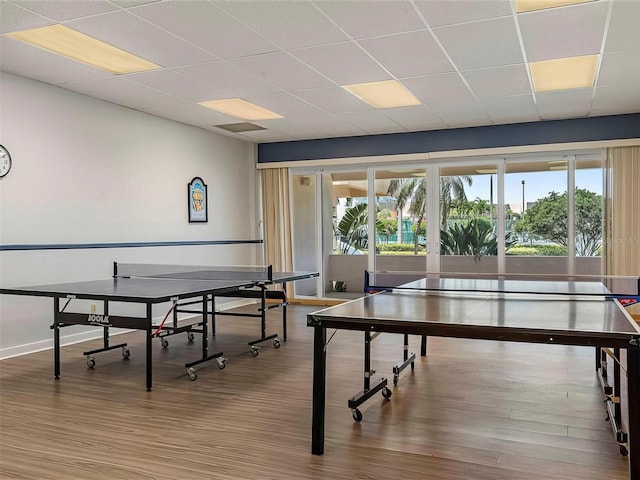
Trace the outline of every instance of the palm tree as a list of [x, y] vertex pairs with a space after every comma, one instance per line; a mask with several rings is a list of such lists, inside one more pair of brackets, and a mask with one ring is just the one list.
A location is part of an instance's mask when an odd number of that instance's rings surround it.
[[[401, 210], [409, 203], [409, 213], [417, 219], [416, 224], [420, 225], [425, 218], [426, 212], [426, 178], [411, 178], [395, 179], [391, 180], [387, 191], [388, 195], [395, 197], [397, 208]], [[473, 178], [465, 175], [459, 176], [440, 177], [440, 206], [441, 228], [446, 226], [447, 218], [451, 209], [453, 200], [457, 200], [461, 204], [468, 201], [466, 195], [464, 188], [464, 181], [471, 187]], [[417, 254], [418, 244], [417, 234], [414, 238], [414, 253]]]
[[[408, 203], [409, 206], [409, 213], [418, 220], [415, 224], [419, 226], [425, 217], [426, 211], [426, 178], [407, 178], [405, 179], [395, 179], [391, 180], [387, 191], [388, 195], [395, 197], [396, 201], [396, 209], [403, 210]], [[416, 228], [416, 233], [414, 236], [414, 255], [418, 252], [418, 233]]]
[[446, 226], [448, 216], [452, 202], [455, 198], [461, 202], [468, 202], [464, 188], [464, 182], [471, 186], [473, 181], [472, 177], [465, 175], [460, 176], [454, 176], [440, 177], [440, 208], [441, 228], [445, 228]]
[[474, 212], [476, 216], [482, 216], [486, 213], [487, 213], [491, 212], [490, 211], [489, 205], [490, 207], [489, 201], [481, 199], [479, 197], [475, 197], [477, 198], [472, 202], [473, 208], [473, 212]]

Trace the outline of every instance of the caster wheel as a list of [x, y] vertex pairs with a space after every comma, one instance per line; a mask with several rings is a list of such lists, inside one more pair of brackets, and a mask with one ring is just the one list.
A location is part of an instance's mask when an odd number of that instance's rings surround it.
[[96, 363], [95, 359], [93, 358], [88, 358], [87, 363], [87, 367], [91, 369], [93, 369], [95, 367]]
[[627, 447], [623, 445], [621, 445], [619, 449], [620, 450], [620, 454], [625, 457], [628, 456], [628, 452], [629, 454]]
[[360, 423], [362, 421], [363, 417], [363, 416], [360, 410], [358, 409], [352, 409], [352, 416], [354, 420], [356, 423]]
[[392, 395], [392, 391], [389, 388], [385, 387], [386, 388], [383, 388], [381, 393], [385, 399], [389, 400]]
[[197, 379], [197, 375], [196, 371], [192, 368], [189, 368], [187, 371], [189, 380], [191, 381], [195, 381]]
[[128, 360], [129, 359], [131, 354], [129, 349], [125, 348], [123, 348], [122, 353], [122, 357], [126, 360]]
[[252, 356], [255, 357], [257, 357], [259, 354], [259, 347], [255, 346], [252, 346], [250, 351]]
[[192, 343], [194, 341], [194, 337], [195, 338], [193, 333], [189, 332], [187, 335], [187, 339], [189, 343]]
[[165, 338], [161, 339], [161, 345], [163, 349], [167, 349], [169, 345], [169, 343]]
[[222, 370], [223, 369], [226, 367], [226, 359], [219, 357], [217, 360], [218, 368]]
[[399, 380], [399, 377], [396, 373], [393, 377], [393, 384], [396, 385], [397, 385]]
[[608, 422], [610, 419], [609, 413], [608, 415], [607, 413], [605, 420], [606, 421]]
[[275, 349], [279, 349], [281, 346], [280, 340], [278, 339], [274, 339], [274, 347]]

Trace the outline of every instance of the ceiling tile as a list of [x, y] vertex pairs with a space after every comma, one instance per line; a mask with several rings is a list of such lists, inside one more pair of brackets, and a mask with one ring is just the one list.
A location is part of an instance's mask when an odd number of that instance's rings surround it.
[[407, 130], [386, 115], [385, 111], [374, 111], [372, 112], [361, 112], [343, 113], [339, 114], [339, 118], [352, 124], [370, 134], [381, 134], [403, 132]]
[[249, 96], [247, 99], [256, 104], [280, 114], [288, 118], [293, 117], [305, 118], [308, 115], [316, 115], [322, 112], [319, 109], [295, 95], [283, 92], [264, 95]]
[[389, 75], [383, 68], [355, 43], [351, 42], [333, 44], [291, 51], [290, 53], [311, 67], [340, 85], [379, 81], [391, 79]]
[[460, 70], [469, 70], [488, 67], [518, 64], [524, 62], [514, 21], [511, 17], [496, 19], [436, 28], [434, 33], [450, 56], [455, 66]]
[[238, 118], [223, 114], [212, 109], [193, 103], [184, 103], [180, 104], [167, 106], [166, 105], [145, 109], [146, 112], [162, 117], [171, 119], [186, 124], [205, 127], [211, 127], [214, 125], [237, 123], [243, 121]]
[[292, 56], [286, 53], [273, 53], [240, 58], [231, 60], [233, 64], [263, 79], [271, 84], [286, 90], [299, 90], [313, 88], [318, 88], [328, 86], [332, 86], [333, 82], [308, 67]]
[[451, 72], [455, 70], [449, 60], [428, 30], [418, 31], [360, 40], [360, 45], [366, 50], [394, 76], [400, 78]]
[[[308, 123], [304, 123], [291, 119], [283, 118], [285, 119], [275, 119], [269, 123], [269, 130], [279, 132], [282, 134], [297, 138], [324, 138], [329, 136], [328, 132], [326, 132], [318, 128], [313, 121]], [[313, 117], [314, 119], [318, 117]]]
[[221, 58], [231, 58], [277, 51], [276, 46], [213, 5], [202, 1], [170, 1], [172, 2], [153, 3], [130, 9], [129, 11], [159, 26], [208, 51]]
[[315, 4], [351, 37], [356, 39], [417, 30], [425, 28], [424, 24], [410, 2], [406, 0], [368, 2], [357, 0], [343, 0], [339, 1], [323, 1]]
[[112, 4], [113, 3], [124, 8], [125, 8], [156, 2], [161, 0], [110, 0]]
[[112, 11], [119, 8], [106, 0], [66, 0], [62, 1], [40, 0], [21, 1], [21, 6], [29, 10], [49, 18], [58, 22], [62, 22], [68, 20]]
[[458, 74], [452, 73], [402, 79], [402, 83], [416, 96], [425, 104], [429, 105], [446, 103], [447, 104], [458, 104], [470, 102], [476, 103], [475, 99]]
[[463, 76], [474, 93], [479, 98], [516, 95], [530, 93], [531, 89], [527, 72], [527, 67], [523, 64], [510, 66], [473, 70], [462, 72]]
[[247, 132], [243, 132], [238, 134], [239, 136], [244, 137], [258, 143], [282, 142], [295, 140], [297, 139], [292, 136], [271, 130], [261, 130], [259, 131]]
[[560, 8], [541, 10], [517, 15], [528, 62], [534, 62], [552, 59], [586, 55], [600, 53], [609, 3], [598, 1]]
[[597, 86], [611, 86], [629, 84], [635, 85], [640, 95], [640, 50], [636, 51], [628, 51], [609, 53], [604, 54], [601, 61], [601, 65], [597, 80]]
[[280, 47], [284, 49], [302, 48], [306, 47], [340, 42], [348, 40], [348, 36], [311, 3], [294, 0], [253, 2], [249, 1], [230, 1], [216, 1], [215, 4], [240, 21], [267, 38]]
[[327, 88], [306, 90], [295, 92], [297, 96], [314, 105], [326, 112], [330, 113], [353, 112], [367, 112], [372, 113], [376, 110], [365, 102], [359, 99], [341, 87], [331, 87]]
[[540, 116], [538, 111], [532, 94], [520, 95], [483, 98], [480, 104], [494, 124], [503, 124], [527, 122], [540, 120]]
[[211, 54], [125, 11], [120, 11], [69, 22], [65, 25], [164, 67], [171, 67], [196, 63], [209, 62], [217, 58]]
[[[69, 89], [84, 94], [138, 110], [153, 107], [159, 108], [178, 105], [185, 102], [184, 101], [146, 87], [131, 81], [121, 76], [111, 76], [111, 77], [90, 81], [68, 84]], [[62, 86], [67, 89], [67, 84]]]
[[209, 63], [184, 67], [175, 68], [176, 71], [196, 80], [233, 93], [234, 97], [244, 98], [248, 96], [270, 93], [281, 91], [281, 89], [265, 81], [264, 79], [250, 73], [226, 61], [218, 61]]
[[493, 124], [483, 107], [477, 105], [453, 106], [441, 103], [432, 107], [433, 112], [439, 117], [451, 128], [460, 128]]
[[617, 86], [606, 86], [597, 88], [592, 103], [591, 116], [620, 114], [625, 113], [635, 113], [640, 112], [640, 89], [637, 84], [634, 85], [628, 84], [623, 87]]
[[536, 95], [538, 110], [543, 120], [584, 117], [588, 115], [591, 105], [593, 91], [592, 87], [587, 89], [570, 90], [542, 93]]
[[127, 75], [127, 79], [184, 100], [198, 102], [229, 97], [229, 93], [221, 89], [216, 88], [197, 81], [181, 74], [170, 70], [157, 70]]
[[423, 105], [417, 106], [402, 107], [385, 110], [385, 115], [398, 124], [410, 131], [417, 131], [439, 129], [448, 127], [433, 111]]
[[637, 27], [640, 22], [640, 1], [636, 0], [629, 1], [615, 1], [612, 5], [612, 12], [606, 39], [605, 52], [623, 51], [627, 50], [640, 51], [640, 28]]
[[428, 24], [433, 27], [484, 20], [504, 16], [512, 16], [512, 10], [509, 0], [415, 0], [416, 5], [423, 15]]
[[0, 1], [0, 34], [39, 27], [55, 23], [49, 19], [25, 9], [3, 1]]

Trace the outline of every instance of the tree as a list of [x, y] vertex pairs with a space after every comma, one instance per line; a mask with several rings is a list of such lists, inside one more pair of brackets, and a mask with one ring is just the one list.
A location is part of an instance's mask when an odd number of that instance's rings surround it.
[[378, 223], [376, 227], [377, 232], [380, 237], [384, 237], [386, 242], [388, 243], [389, 237], [397, 233], [398, 227], [398, 222], [397, 218], [392, 218], [391, 211], [388, 209], [383, 209], [377, 213], [377, 221], [381, 223], [384, 227], [383, 231], [380, 229]]
[[[367, 203], [360, 203], [346, 210], [337, 227], [341, 241], [341, 249], [342, 253], [348, 253], [354, 250], [366, 250], [368, 247], [368, 207]], [[382, 220], [376, 219], [376, 231], [382, 235], [386, 235], [386, 228]]]
[[447, 219], [451, 208], [452, 202], [455, 198], [461, 202], [467, 202], [467, 199], [464, 187], [465, 181], [470, 187], [474, 181], [471, 176], [464, 175], [462, 176], [452, 176], [440, 177], [440, 206], [441, 228], [445, 228], [447, 223]]
[[[396, 208], [402, 210], [409, 204], [409, 213], [416, 219], [414, 224], [419, 225], [425, 219], [426, 213], [426, 178], [417, 178], [395, 179], [390, 181], [387, 194], [396, 198]], [[464, 181], [470, 186], [473, 180], [470, 176], [440, 177], [440, 192], [439, 192], [441, 216], [441, 227], [445, 227], [449, 213], [455, 199], [459, 206], [464, 205], [467, 201], [466, 194], [464, 188]], [[414, 253], [417, 254], [418, 248], [418, 235], [414, 235]]]
[[[537, 201], [525, 212], [524, 219], [517, 223], [517, 231], [527, 231], [563, 246], [568, 247], [568, 206], [567, 193], [560, 194], [556, 192], [550, 192], [548, 196]], [[602, 199], [600, 195], [585, 189], [575, 188], [575, 226], [576, 254], [583, 256], [591, 256], [597, 254], [601, 248], [602, 236]]]
[[[408, 203], [410, 215], [417, 219], [418, 226], [422, 222], [426, 214], [426, 178], [409, 178], [407, 179], [395, 179], [391, 180], [388, 189], [388, 194], [396, 198], [396, 209], [403, 210]], [[414, 254], [417, 254], [419, 246], [417, 233], [414, 237]]]
[[[497, 255], [498, 248], [497, 239], [491, 224], [487, 219], [479, 218], [474, 218], [467, 221], [454, 223], [447, 228], [441, 230], [440, 234], [441, 246], [441, 254], [446, 255], [473, 255], [478, 262], [483, 255]], [[505, 234], [505, 249], [507, 249], [515, 244], [515, 240], [511, 239], [511, 233]]]
[[482, 216], [486, 213], [490, 213], [490, 205], [488, 200], [484, 200], [477, 197], [471, 204], [472, 208], [472, 212], [477, 216]]

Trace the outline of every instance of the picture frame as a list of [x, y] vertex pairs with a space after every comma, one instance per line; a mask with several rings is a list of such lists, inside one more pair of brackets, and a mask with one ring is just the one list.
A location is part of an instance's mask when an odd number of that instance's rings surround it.
[[208, 203], [207, 186], [201, 177], [194, 177], [188, 184], [187, 200], [188, 206], [188, 217], [189, 223], [204, 223], [208, 222]]

